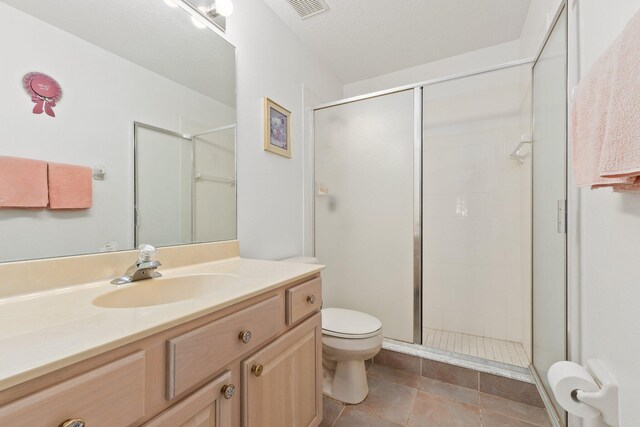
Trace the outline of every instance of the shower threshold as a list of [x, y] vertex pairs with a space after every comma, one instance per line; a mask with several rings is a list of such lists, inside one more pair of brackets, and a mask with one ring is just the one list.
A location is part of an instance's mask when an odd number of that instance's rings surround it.
[[419, 357], [425, 359], [432, 360], [471, 369], [482, 372], [530, 383], [535, 383], [534, 379], [529, 366], [525, 367], [487, 359], [426, 346], [421, 344], [413, 344], [388, 338], [384, 338], [382, 347], [387, 350]]
[[438, 329], [424, 328], [423, 335], [423, 344], [428, 347], [479, 358], [522, 367], [528, 367], [530, 362], [522, 344], [517, 342], [454, 332]]

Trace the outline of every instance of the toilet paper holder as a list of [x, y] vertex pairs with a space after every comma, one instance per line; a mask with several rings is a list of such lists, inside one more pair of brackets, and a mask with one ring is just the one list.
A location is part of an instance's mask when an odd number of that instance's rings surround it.
[[586, 368], [598, 384], [600, 390], [593, 392], [588, 392], [581, 390], [574, 391], [573, 398], [599, 411], [604, 422], [610, 426], [614, 427], [618, 426], [619, 419], [618, 414], [618, 384], [604, 367], [599, 360], [591, 359], [587, 361], [585, 368]]

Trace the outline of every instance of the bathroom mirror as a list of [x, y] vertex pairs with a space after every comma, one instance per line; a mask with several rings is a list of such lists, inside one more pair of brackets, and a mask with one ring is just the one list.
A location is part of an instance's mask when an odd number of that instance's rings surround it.
[[[146, 242], [158, 246], [233, 239], [236, 235], [235, 153], [236, 91], [235, 48], [211, 28], [196, 24], [189, 14], [169, 1], [155, 0], [0, 0], [0, 58], [0, 87], [2, 95], [0, 106], [0, 156], [74, 165], [91, 168], [91, 207], [87, 209], [69, 209], [0, 207], [0, 262], [133, 249], [137, 243]], [[43, 73], [60, 86], [54, 102], [31, 92], [33, 85], [24, 79], [30, 73]], [[69, 197], [77, 190], [71, 186]]]

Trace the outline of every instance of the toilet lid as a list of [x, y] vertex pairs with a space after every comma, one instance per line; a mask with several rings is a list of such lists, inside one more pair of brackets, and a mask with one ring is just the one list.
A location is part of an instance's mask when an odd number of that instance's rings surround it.
[[337, 308], [326, 308], [322, 310], [322, 328], [324, 334], [338, 337], [355, 338], [364, 338], [374, 336], [378, 334], [382, 326], [382, 324], [380, 320], [368, 314], [352, 310]]

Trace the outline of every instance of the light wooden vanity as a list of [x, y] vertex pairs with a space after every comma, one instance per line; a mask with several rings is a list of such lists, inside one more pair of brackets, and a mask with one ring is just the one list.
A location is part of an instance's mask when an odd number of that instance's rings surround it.
[[[292, 427], [318, 426], [322, 418], [321, 315], [322, 287], [318, 272], [254, 295], [250, 298], [175, 326], [0, 391], [0, 426], [51, 427], [65, 426], [110, 427], [143, 425], [157, 427], [195, 426]], [[128, 316], [126, 309], [120, 309], [120, 316]], [[145, 316], [143, 309], [136, 315]]]

